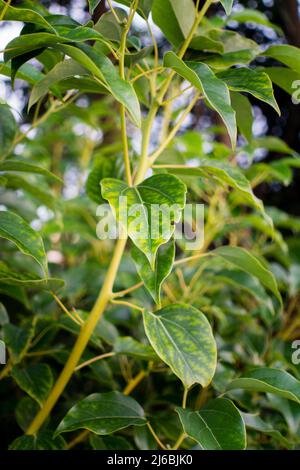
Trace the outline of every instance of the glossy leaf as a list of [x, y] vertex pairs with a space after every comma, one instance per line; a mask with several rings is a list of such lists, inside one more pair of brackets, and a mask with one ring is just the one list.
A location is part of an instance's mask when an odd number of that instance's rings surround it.
[[[126, 228], [129, 236], [133, 242], [146, 256], [153, 270], [154, 270], [156, 255], [159, 246], [168, 241], [171, 237], [175, 229], [174, 222], [178, 222], [185, 204], [185, 199], [186, 187], [179, 179], [172, 175], [163, 175], [161, 174], [150, 177], [135, 187], [130, 187], [123, 181], [111, 178], [105, 178], [101, 182], [102, 195], [104, 199], [108, 200], [116, 215], [117, 220]], [[158, 223], [153, 225], [154, 214], [161, 207], [166, 216], [164, 221], [155, 217]], [[126, 200], [120, 200], [120, 196], [126, 197]], [[127, 219], [128, 223], [124, 219], [124, 215]]]
[[3, 9], [5, 9], [5, 15], [4, 17], [6, 21], [19, 21], [39, 25], [46, 28], [53, 29], [51, 25], [47, 21], [45, 18], [36, 11], [32, 9], [24, 8], [16, 8], [10, 5], [6, 5], [6, 1], [0, 0], [0, 16], [2, 13]]
[[160, 295], [162, 284], [171, 272], [175, 255], [175, 244], [173, 239], [166, 244], [161, 245], [158, 250], [155, 262], [154, 270], [152, 270], [146, 257], [139, 249], [133, 246], [131, 254], [136, 265], [139, 276], [144, 282], [145, 286], [157, 304], [160, 304]]
[[144, 314], [144, 325], [147, 336], [153, 348], [161, 359], [171, 368], [174, 374], [178, 376], [186, 387], [189, 387], [195, 383], [198, 383], [205, 387], [210, 383], [214, 374], [216, 366], [216, 346], [210, 325], [203, 313], [193, 307], [183, 304], [173, 304], [162, 309], [154, 313], [145, 311]]
[[153, 20], [161, 30], [173, 46], [179, 46], [188, 35], [193, 25], [195, 18], [195, 8], [192, 0], [154, 0], [152, 8], [152, 14]]
[[52, 388], [53, 384], [53, 376], [51, 370], [49, 366], [45, 364], [36, 364], [23, 368], [18, 366], [14, 366], [12, 370], [12, 375], [19, 387], [35, 400], [42, 406], [44, 402]]
[[220, 398], [209, 401], [200, 411], [193, 411], [186, 409], [176, 408], [183, 426], [184, 432], [198, 443], [203, 450], [244, 450], [246, 446], [246, 434], [245, 425], [239, 411], [236, 407], [229, 399]]
[[31, 228], [29, 224], [26, 221], [16, 214], [8, 211], [0, 211], [0, 236], [9, 240], [17, 246], [21, 252], [34, 258], [43, 269], [46, 274], [47, 272], [47, 260], [43, 242], [39, 234]]
[[229, 91], [225, 82], [217, 78], [210, 68], [206, 64], [199, 62], [184, 62], [172, 52], [167, 52], [164, 57], [164, 66], [172, 69], [188, 81], [199, 90], [200, 90], [209, 103], [221, 116], [227, 128], [233, 147], [235, 146], [237, 136], [235, 112], [231, 106]]
[[227, 390], [240, 389], [257, 392], [262, 392], [274, 394], [293, 401], [300, 403], [300, 382], [284, 370], [262, 367], [263, 368], [258, 368], [251, 371], [239, 378], [235, 379], [228, 385]]
[[140, 406], [133, 398], [126, 396], [119, 392], [111, 392], [107, 393], [96, 393], [89, 396], [79, 402], [70, 409], [58, 427], [56, 433], [69, 432], [78, 429], [87, 429], [99, 435], [104, 435], [109, 434], [132, 425], [142, 425], [146, 424], [146, 420], [143, 409]]
[[217, 77], [223, 80], [227, 85], [230, 90], [249, 93], [258, 99], [272, 106], [280, 116], [280, 110], [274, 96], [272, 83], [269, 77], [266, 73], [243, 67], [244, 68], [237, 68], [224, 71], [217, 74]]

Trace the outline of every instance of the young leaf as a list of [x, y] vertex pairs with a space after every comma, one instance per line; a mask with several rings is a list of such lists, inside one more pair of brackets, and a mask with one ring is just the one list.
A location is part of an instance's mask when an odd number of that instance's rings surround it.
[[231, 12], [234, 0], [220, 0], [220, 2], [223, 6], [228, 17], [231, 13]]
[[186, 387], [189, 387], [195, 383], [198, 383], [205, 387], [210, 383], [215, 372], [217, 355], [216, 344], [212, 332], [210, 324], [203, 313], [191, 306], [182, 304], [175, 304], [166, 307], [154, 313], [145, 311], [144, 314], [144, 325], [146, 334], [152, 346], [158, 355], [172, 370], [181, 380]]
[[265, 102], [275, 109], [280, 116], [280, 110], [274, 96], [272, 83], [269, 77], [266, 73], [244, 67], [241, 68], [231, 69], [217, 73], [217, 77], [223, 80], [227, 85], [230, 90], [249, 93], [258, 99]]
[[[135, 187], [130, 187], [123, 181], [111, 178], [106, 178], [101, 181], [102, 195], [104, 199], [108, 200], [116, 215], [117, 220], [123, 224], [128, 232], [128, 235], [136, 246], [145, 254], [153, 270], [154, 270], [156, 254], [159, 246], [168, 241], [171, 237], [175, 229], [174, 223], [179, 221], [182, 210], [185, 204], [186, 185], [173, 175], [159, 174], [150, 177]], [[158, 217], [158, 212], [160, 208], [167, 217]], [[127, 199], [120, 200], [120, 196]], [[124, 219], [124, 215], [127, 220], [127, 225]]]
[[236, 113], [237, 126], [239, 130], [250, 143], [253, 136], [252, 130], [254, 121], [252, 107], [250, 102], [248, 98], [240, 93], [235, 92], [231, 92], [231, 104]]
[[57, 428], [56, 433], [68, 432], [79, 429], [87, 429], [99, 435], [104, 435], [109, 434], [132, 425], [146, 425], [146, 420], [143, 410], [137, 402], [132, 398], [115, 391], [107, 393], [97, 393], [90, 395], [73, 406], [68, 412]]
[[176, 47], [180, 45], [188, 35], [193, 25], [195, 18], [195, 8], [192, 0], [154, 0], [152, 8], [152, 14], [153, 20], [161, 30], [169, 41]]
[[148, 345], [139, 342], [132, 337], [126, 336], [128, 337], [118, 337], [114, 344], [114, 349], [113, 347], [114, 352], [119, 354], [123, 354], [145, 360], [157, 360], [157, 356], [152, 347]]
[[61, 436], [53, 437], [53, 433], [49, 431], [43, 431], [36, 435], [25, 435], [15, 439], [9, 447], [9, 450], [66, 450], [66, 443]]
[[47, 259], [42, 239], [39, 234], [28, 225], [26, 221], [16, 214], [8, 211], [0, 211], [0, 237], [6, 238], [12, 242], [25, 254], [34, 258], [42, 268], [47, 275]]
[[199, 89], [212, 107], [222, 118], [230, 136], [233, 148], [235, 147], [237, 135], [235, 112], [231, 106], [230, 94], [226, 84], [222, 80], [218, 79], [211, 69], [206, 64], [199, 62], [183, 62], [174, 52], [170, 51], [164, 55], [164, 66], [172, 69], [198, 89]]
[[245, 424], [239, 411], [231, 400], [222, 398], [218, 398], [208, 402], [208, 404], [199, 411], [192, 411], [187, 409], [177, 408], [178, 413], [185, 433], [197, 442], [203, 450], [244, 450], [246, 447], [246, 435]]
[[227, 390], [240, 389], [251, 391], [260, 392], [271, 393], [296, 402], [300, 404], [300, 382], [284, 370], [262, 367], [249, 372], [245, 376], [235, 379], [228, 385]]
[[12, 370], [12, 375], [19, 387], [35, 400], [42, 406], [44, 402], [52, 388], [53, 384], [53, 377], [52, 372], [49, 366], [45, 364], [36, 364], [23, 368], [18, 366], [14, 366]]
[[144, 284], [147, 289], [156, 303], [160, 305], [160, 293], [162, 284], [171, 272], [175, 255], [175, 243], [173, 238], [166, 244], [161, 245], [158, 250], [155, 263], [154, 270], [152, 270], [146, 257], [139, 249], [134, 246], [131, 251], [132, 256], [137, 268], [138, 273], [140, 277], [144, 282]]
[[261, 55], [272, 58], [286, 65], [296, 72], [300, 74], [300, 49], [294, 46], [288, 45], [274, 45], [276, 46], [271, 46], [265, 51]]

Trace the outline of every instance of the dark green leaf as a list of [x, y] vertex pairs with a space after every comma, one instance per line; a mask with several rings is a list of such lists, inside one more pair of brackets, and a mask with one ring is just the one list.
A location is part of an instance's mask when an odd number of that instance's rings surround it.
[[0, 140], [1, 158], [10, 150], [15, 137], [16, 136], [17, 128], [15, 119], [8, 105], [4, 104], [0, 104]]
[[254, 121], [253, 116], [252, 107], [250, 102], [248, 98], [241, 94], [235, 92], [231, 92], [231, 102], [232, 106], [236, 113], [237, 126], [239, 130], [249, 142], [251, 141], [253, 136], [252, 132], [253, 122]]
[[53, 433], [49, 431], [43, 431], [36, 435], [26, 435], [15, 439], [9, 447], [9, 450], [66, 450], [66, 444], [64, 440], [61, 436], [53, 437]]
[[119, 392], [111, 392], [107, 393], [96, 393], [89, 396], [79, 402], [70, 409], [58, 427], [56, 433], [69, 432], [78, 429], [87, 429], [99, 435], [104, 435], [109, 434], [132, 425], [142, 425], [146, 424], [146, 420], [143, 409], [140, 406], [133, 398], [126, 396]]
[[21, 360], [28, 347], [33, 336], [34, 332], [33, 328], [21, 328], [14, 325], [10, 323], [8, 323], [3, 326], [4, 338], [5, 343], [8, 349], [14, 363], [15, 363]]
[[246, 446], [246, 434], [245, 425], [239, 411], [233, 403], [227, 399], [219, 398], [214, 400], [209, 401], [205, 407], [198, 411], [193, 411], [186, 409], [178, 408], [177, 410], [185, 432], [188, 436], [197, 441], [202, 450], [243, 450]]
[[300, 382], [284, 370], [263, 367], [252, 370], [245, 375], [245, 376], [235, 379], [228, 385], [227, 390], [240, 389], [257, 392], [271, 393], [296, 402], [300, 404]]
[[45, 364], [36, 364], [23, 368], [18, 366], [14, 366], [12, 370], [12, 375], [14, 379], [20, 388], [24, 391], [32, 398], [38, 402], [41, 406], [49, 394], [52, 388], [53, 384], [53, 376], [51, 370], [49, 366]]
[[6, 238], [12, 242], [25, 254], [34, 258], [43, 269], [47, 275], [47, 259], [42, 239], [38, 233], [31, 228], [26, 221], [16, 214], [8, 211], [0, 211], [0, 237]]
[[231, 106], [229, 91], [226, 84], [222, 80], [218, 79], [212, 71], [206, 64], [198, 62], [184, 62], [176, 56], [176, 54], [170, 51], [165, 54], [164, 59], [164, 66], [171, 68], [188, 81], [199, 90], [200, 90], [209, 103], [221, 116], [226, 126], [232, 142], [232, 146], [235, 147], [237, 135], [235, 112]]
[[113, 347], [114, 352], [131, 356], [146, 360], [157, 360], [157, 356], [152, 347], [148, 345], [139, 342], [131, 337], [128, 336], [124, 337], [118, 337], [114, 344], [114, 349]]
[[263, 72], [243, 67], [228, 70], [218, 73], [217, 77], [223, 80], [227, 85], [230, 90], [249, 93], [260, 100], [265, 102], [274, 108], [280, 116], [280, 110], [274, 96], [272, 84], [271, 80], [267, 74]]

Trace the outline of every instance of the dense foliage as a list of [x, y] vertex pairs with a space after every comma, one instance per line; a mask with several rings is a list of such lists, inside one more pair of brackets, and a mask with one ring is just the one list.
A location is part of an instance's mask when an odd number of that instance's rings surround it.
[[[1, 366], [1, 418], [9, 449], [235, 449], [296, 449], [300, 447], [300, 336], [299, 301], [300, 287], [300, 219], [276, 207], [265, 206], [259, 196], [261, 187], [289, 186], [300, 163], [297, 152], [278, 137], [255, 131], [263, 122], [261, 109], [268, 105], [274, 114], [281, 114], [273, 87], [284, 92], [286, 100], [296, 99], [300, 81], [300, 49], [287, 44], [282, 29], [259, 10], [233, 8], [233, 0], [121, 0], [114, 2], [89, 1], [88, 19], [81, 23], [67, 15], [49, 12], [41, 1], [0, 2], [0, 21], [23, 23], [20, 34], [7, 43], [0, 72], [7, 87], [25, 95], [27, 108], [22, 117], [4, 99], [0, 104], [0, 295], [0, 335], [7, 352], [7, 364]], [[126, 195], [132, 226], [116, 240], [99, 238], [99, 205], [108, 202], [118, 220], [121, 216], [120, 195]], [[176, 227], [187, 204], [203, 204], [204, 235], [192, 249], [187, 240], [176, 237]], [[168, 232], [152, 238], [152, 220], [143, 212], [139, 219], [130, 211], [137, 202], [144, 208], [160, 203], [172, 208]], [[241, 24], [264, 29], [274, 42], [264, 46], [241, 32]], [[184, 219], [191, 228], [199, 222], [194, 209]], [[147, 230], [145, 238], [137, 238], [134, 230], [139, 223]], [[272, 151], [280, 158], [264, 160]]]

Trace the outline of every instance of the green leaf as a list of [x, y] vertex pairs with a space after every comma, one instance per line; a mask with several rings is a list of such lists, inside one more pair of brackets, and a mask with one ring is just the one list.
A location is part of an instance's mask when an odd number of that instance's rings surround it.
[[116, 161], [112, 158], [102, 157], [101, 159], [97, 160], [97, 162], [90, 172], [87, 179], [85, 188], [87, 195], [90, 199], [98, 204], [104, 203], [105, 201], [101, 196], [100, 183], [104, 178], [113, 177], [116, 172]]
[[5, 186], [10, 189], [21, 190], [27, 193], [35, 199], [44, 205], [54, 210], [60, 202], [55, 199], [54, 195], [49, 192], [42, 189], [36, 185], [34, 185], [29, 181], [18, 175], [9, 173], [6, 173], [5, 177], [6, 181]]
[[16, 420], [21, 429], [25, 432], [26, 431], [38, 412], [40, 408], [37, 402], [33, 400], [28, 396], [23, 396], [18, 402], [16, 406], [15, 412]]
[[0, 17], [5, 8], [5, 14], [4, 19], [7, 21], [18, 21], [26, 23], [30, 23], [51, 29], [54, 31], [54, 29], [48, 21], [41, 15], [37, 12], [31, 9], [23, 8], [16, 8], [10, 5], [6, 5], [6, 1], [0, 0]]
[[300, 404], [300, 382], [284, 370], [263, 367], [252, 370], [244, 376], [233, 380], [227, 387], [227, 391], [235, 389], [241, 389], [250, 391], [271, 393], [296, 402]]
[[171, 44], [177, 47], [183, 42], [190, 32], [195, 20], [195, 7], [192, 0], [154, 0], [152, 8], [152, 17], [157, 26], [159, 27]]
[[144, 325], [146, 334], [153, 348], [161, 359], [171, 368], [174, 374], [178, 376], [186, 387], [189, 387], [195, 383], [198, 383], [205, 387], [210, 383], [215, 372], [217, 355], [216, 344], [212, 332], [210, 324], [203, 313], [193, 307], [183, 304], [175, 304], [166, 307], [154, 313], [145, 311], [144, 314]]
[[262, 201], [257, 198], [253, 193], [250, 183], [238, 167], [234, 167], [229, 163], [220, 160], [209, 158], [210, 159], [205, 158], [197, 160], [198, 167], [191, 167], [183, 165], [172, 165], [169, 170], [172, 174], [176, 174], [189, 176], [208, 177], [214, 179], [219, 183], [228, 185], [240, 192], [244, 199], [250, 204], [259, 210], [264, 214], [264, 207]]
[[258, 279], [265, 288], [269, 290], [274, 294], [281, 304], [282, 304], [281, 296], [274, 276], [271, 271], [266, 268], [258, 257], [243, 248], [230, 246], [225, 246], [216, 249], [208, 253], [208, 256], [220, 256], [225, 260], [229, 262], [240, 269], [252, 275]]
[[34, 332], [33, 328], [20, 328], [10, 323], [8, 323], [3, 326], [4, 340], [13, 361], [15, 364], [21, 360], [27, 349], [33, 336]]
[[21, 172], [39, 174], [56, 181], [62, 183], [63, 180], [48, 170], [31, 163], [24, 162], [23, 160], [12, 159], [8, 159], [0, 163], [0, 172]]
[[97, 6], [100, 2], [100, 0], [88, 0], [89, 8], [89, 13], [92, 15], [94, 12]]
[[9, 240], [17, 246], [21, 252], [34, 258], [42, 268], [47, 275], [47, 259], [42, 239], [38, 233], [30, 227], [26, 221], [16, 214], [8, 211], [0, 211], [0, 236]]
[[274, 45], [276, 46], [271, 46], [265, 51], [261, 55], [272, 58], [286, 65], [296, 72], [300, 74], [300, 49], [297, 47], [289, 45]]
[[161, 245], [158, 250], [154, 268], [154, 270], [152, 270], [146, 257], [141, 251], [134, 246], [131, 251], [131, 254], [136, 265], [139, 276], [144, 282], [144, 284], [147, 289], [156, 303], [160, 305], [160, 293], [162, 284], [171, 272], [175, 255], [175, 243], [173, 238], [171, 241], [166, 244]]
[[272, 425], [262, 420], [259, 416], [255, 414], [245, 413], [241, 413], [243, 419], [247, 428], [257, 431], [270, 436], [286, 447], [287, 449], [291, 449], [293, 447], [291, 442], [282, 435], [279, 431], [274, 429]]
[[219, 398], [210, 401], [200, 411], [193, 411], [186, 409], [176, 408], [183, 426], [184, 431], [188, 436], [197, 441], [202, 450], [244, 450], [246, 447], [246, 433], [245, 426], [241, 414], [234, 404], [229, 399]]
[[53, 384], [53, 377], [52, 372], [49, 366], [45, 364], [35, 364], [22, 369], [18, 366], [14, 366], [12, 370], [12, 375], [19, 387], [35, 400], [42, 406], [44, 402], [48, 396], [52, 388]]
[[[102, 195], [104, 199], [108, 200], [116, 215], [117, 220], [126, 228], [128, 235], [136, 246], [145, 254], [153, 270], [154, 270], [156, 254], [159, 246], [168, 241], [174, 232], [175, 228], [174, 223], [179, 221], [185, 203], [186, 185], [173, 175], [159, 174], [150, 177], [135, 187], [130, 187], [123, 181], [111, 178], [106, 178], [101, 181]], [[160, 207], [166, 216], [158, 219], [157, 215]], [[120, 202], [120, 196], [124, 197], [127, 199]], [[153, 224], [154, 217], [158, 223]], [[123, 220], [127, 217], [127, 222]]]
[[22, 286], [27, 288], [43, 290], [56, 290], [64, 286], [64, 282], [62, 279], [52, 278], [39, 278], [34, 272], [34, 274], [26, 272], [27, 273], [21, 273], [14, 270], [8, 267], [4, 262], [0, 261], [0, 281], [5, 284], [13, 286], [16, 288], [16, 286]]
[[136, 94], [132, 85], [128, 82], [121, 79], [117, 71], [111, 61], [103, 54], [98, 51], [96, 51], [90, 46], [82, 44], [76, 47], [65, 44], [58, 44], [57, 47], [71, 57], [97, 77], [101, 82], [102, 85], [113, 95], [116, 100], [125, 106], [133, 123], [140, 128], [141, 120], [140, 106]]
[[0, 302], [0, 326], [2, 327], [4, 325], [9, 323], [9, 317], [6, 309], [2, 302]]
[[270, 78], [274, 84], [281, 88], [289, 94], [292, 95], [294, 94], [296, 89], [293, 82], [300, 82], [300, 74], [286, 67], [268, 67], [263, 69], [264, 72], [269, 75]]
[[14, 117], [8, 105], [4, 104], [0, 104], [0, 146], [1, 152], [0, 156], [3, 157], [10, 149], [16, 135], [17, 129], [16, 122]]
[[222, 118], [227, 128], [233, 147], [235, 147], [237, 135], [235, 112], [231, 106], [230, 98], [230, 94], [226, 84], [222, 80], [218, 79], [210, 68], [206, 64], [199, 62], [184, 62], [171, 51], [168, 51], [164, 57], [164, 66], [172, 69], [198, 89], [204, 96], [212, 107]]
[[[96, 22], [95, 28], [98, 32], [102, 34], [106, 39], [111, 41], [120, 43], [122, 37], [122, 33], [124, 28], [124, 25], [119, 24], [116, 19], [114, 14], [109, 10], [102, 15], [97, 23]], [[128, 16], [124, 9], [119, 8], [115, 8], [115, 12], [120, 20], [121, 21], [127, 20]]]
[[253, 136], [252, 131], [254, 118], [253, 117], [252, 107], [250, 102], [248, 98], [241, 94], [236, 92], [231, 92], [231, 102], [232, 106], [236, 113], [237, 126], [239, 130], [250, 143]]
[[15, 439], [9, 447], [9, 450], [66, 450], [66, 444], [64, 440], [61, 436], [53, 437], [53, 433], [49, 431], [43, 431], [36, 435], [25, 435]]
[[241, 23], [246, 23], [248, 22], [265, 26], [274, 29], [280, 34], [282, 34], [282, 30], [276, 25], [275, 25], [269, 21], [268, 17], [263, 13], [261, 11], [252, 9], [244, 8], [243, 10], [234, 12], [227, 21], [235, 21]]
[[204, 51], [210, 51], [222, 54], [223, 52], [224, 54], [224, 46], [222, 42], [207, 35], [198, 35], [200, 36], [195, 36], [192, 40], [190, 44], [190, 49]]
[[[154, 0], [139, 0], [138, 5], [138, 10], [137, 10], [140, 15], [147, 18], [149, 15], [152, 7], [153, 1]], [[131, 5], [131, 0], [117, 0], [117, 2], [124, 5], [129, 6]]]
[[109, 434], [132, 425], [146, 425], [146, 420], [143, 409], [133, 398], [126, 396], [119, 392], [110, 392], [108, 393], [97, 393], [90, 395], [73, 406], [68, 412], [58, 427], [56, 433], [68, 432], [79, 429], [87, 429], [99, 435], [104, 435]]
[[224, 71], [218, 73], [217, 77], [223, 80], [227, 85], [230, 90], [249, 93], [258, 99], [268, 104], [275, 109], [280, 116], [280, 110], [274, 96], [272, 84], [271, 80], [267, 74], [263, 72], [243, 67], [241, 68], [237, 68]]
[[232, 8], [234, 0], [220, 0], [220, 2], [223, 6], [227, 15], [229, 16], [231, 13]]
[[139, 342], [131, 337], [127, 336], [125, 337], [118, 337], [114, 344], [114, 349], [113, 347], [114, 352], [119, 354], [123, 354], [145, 360], [157, 360], [157, 356], [152, 347], [148, 345]]
[[89, 74], [87, 70], [72, 59], [68, 59], [58, 63], [47, 74], [44, 78], [36, 83], [33, 88], [30, 97], [28, 108], [29, 109], [36, 103], [44, 96], [48, 93], [49, 89], [56, 83], [62, 80], [73, 77], [77, 75], [84, 75]]
[[91, 434], [89, 439], [92, 449], [97, 450], [105, 450], [110, 451], [117, 450], [133, 450], [133, 448], [129, 441], [124, 438], [125, 437], [113, 435], [115, 436], [105, 436], [101, 437], [94, 434]]

